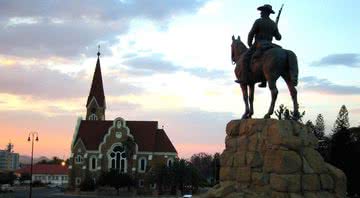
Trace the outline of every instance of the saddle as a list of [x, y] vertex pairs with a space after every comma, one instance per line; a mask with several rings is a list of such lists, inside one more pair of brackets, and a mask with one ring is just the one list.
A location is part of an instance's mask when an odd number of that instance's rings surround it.
[[281, 46], [267, 41], [260, 41], [256, 43], [256, 50], [252, 56], [251, 61], [252, 64], [263, 55], [264, 52], [270, 49], [275, 48], [282, 48]]
[[234, 81], [238, 83], [245, 82], [249, 82], [251, 79], [248, 78], [248, 73], [251, 72], [251, 65], [257, 64], [260, 60], [261, 62], [261, 58], [265, 51], [266, 51], [273, 48], [282, 48], [282, 47], [276, 44], [272, 43], [268, 41], [258, 41], [255, 46], [256, 50], [255, 51], [252, 55], [249, 61], [250, 61], [250, 66], [249, 64], [246, 68], [244, 64], [244, 58], [246, 57], [241, 57], [241, 58], [237, 63], [234, 71], [237, 78], [238, 79]]

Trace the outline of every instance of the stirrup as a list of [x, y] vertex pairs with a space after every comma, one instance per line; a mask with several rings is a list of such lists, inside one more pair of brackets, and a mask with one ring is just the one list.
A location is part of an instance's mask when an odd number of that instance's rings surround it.
[[266, 80], [265, 82], [261, 82], [258, 86], [258, 87], [263, 88], [267, 87], [266, 86]]

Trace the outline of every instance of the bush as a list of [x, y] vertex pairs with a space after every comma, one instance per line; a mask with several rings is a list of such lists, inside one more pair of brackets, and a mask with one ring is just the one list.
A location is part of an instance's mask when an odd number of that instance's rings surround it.
[[80, 190], [83, 191], [94, 191], [96, 187], [95, 184], [94, 179], [92, 178], [88, 175], [86, 175], [84, 180], [81, 182], [80, 186]]
[[99, 178], [98, 183], [99, 185], [104, 186], [108, 185], [116, 189], [117, 190], [117, 194], [119, 194], [119, 189], [123, 187], [127, 187], [128, 189], [129, 190], [132, 185], [133, 187], [134, 183], [133, 179], [129, 174], [123, 173], [121, 173], [117, 170], [111, 170], [108, 172], [102, 172]]
[[40, 181], [38, 180], [36, 180], [32, 182], [32, 186], [35, 187], [42, 187], [46, 185], [44, 184]]

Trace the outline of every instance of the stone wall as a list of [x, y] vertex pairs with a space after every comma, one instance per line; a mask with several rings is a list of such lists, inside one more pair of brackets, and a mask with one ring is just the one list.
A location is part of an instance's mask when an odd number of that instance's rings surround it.
[[330, 164], [325, 163], [322, 157], [314, 148], [317, 148], [318, 141], [314, 135], [308, 131], [305, 126], [294, 121], [267, 119], [249, 119], [245, 120], [233, 120], [228, 123], [226, 129], [225, 149], [221, 155], [220, 184], [216, 186], [202, 197], [241, 197], [248, 197], [301, 198], [301, 197], [308, 198], [341, 198], [346, 197], [346, 178], [343, 172]]

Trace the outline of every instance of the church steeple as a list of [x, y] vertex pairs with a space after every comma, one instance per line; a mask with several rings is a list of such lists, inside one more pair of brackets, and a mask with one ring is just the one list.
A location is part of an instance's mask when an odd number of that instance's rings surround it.
[[102, 78], [100, 63], [100, 47], [99, 45], [99, 50], [97, 54], [98, 57], [94, 73], [91, 87], [86, 106], [87, 109], [86, 120], [105, 120], [105, 113], [106, 105], [104, 92]]

